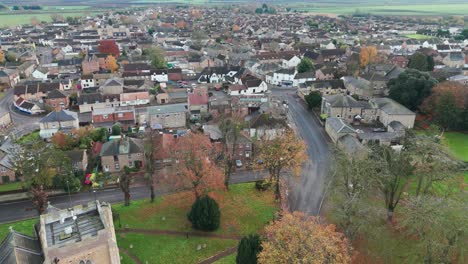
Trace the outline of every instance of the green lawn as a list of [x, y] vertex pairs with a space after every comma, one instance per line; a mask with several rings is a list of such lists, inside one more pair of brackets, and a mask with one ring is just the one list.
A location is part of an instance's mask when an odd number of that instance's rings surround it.
[[233, 255], [230, 255], [215, 262], [213, 263], [216, 264], [236, 264], [236, 254], [231, 254]]
[[[127, 233], [123, 239], [119, 233], [118, 236], [118, 246], [126, 249], [144, 263], [182, 263], [186, 264], [193, 263], [197, 263], [230, 247], [237, 245], [238, 241], [234, 240], [219, 239], [196, 237], [191, 237], [187, 240], [185, 237], [161, 235], [148, 235]], [[201, 250], [197, 250], [198, 245], [202, 245], [206, 243], [206, 248], [202, 248]], [[133, 247], [129, 248], [131, 244]]]
[[40, 139], [39, 130], [35, 130], [37, 131], [32, 132], [29, 134], [25, 135], [17, 140], [17, 142], [21, 144], [30, 141], [36, 141]]
[[0, 184], [0, 193], [3, 192], [15, 190], [20, 190], [22, 185], [22, 183], [20, 182], [13, 182], [15, 183]]
[[89, 11], [81, 9], [79, 10], [73, 10], [67, 9], [69, 10], [41, 11], [30, 13], [23, 13], [17, 14], [10, 12], [0, 12], [0, 27], [5, 27], [14, 26], [22, 24], [30, 24], [32, 19], [34, 18], [41, 22], [51, 22], [51, 13], [58, 13], [66, 17], [70, 16], [73, 17], [78, 17], [88, 15], [93, 16], [97, 14], [102, 13], [95, 10], [91, 10]]
[[135, 264], [135, 263], [129, 256], [122, 252], [119, 252], [121, 260], [121, 264]]
[[373, 3], [371, 2], [367, 3], [362, 3], [358, 4], [337, 3], [313, 3], [293, 4], [291, 5], [294, 10], [305, 11], [313, 13], [338, 14], [351, 14], [356, 12], [363, 13], [367, 13], [379, 15], [401, 15], [405, 16], [422, 15], [465, 15], [468, 11], [468, 4], [465, 3], [461, 4], [439, 4], [441, 3], [433, 4], [428, 4], [424, 3], [420, 4], [413, 4], [409, 5], [405, 4], [392, 4], [390, 5], [382, 3]]
[[9, 227], [12, 226], [14, 230], [20, 233], [27, 235], [32, 235], [33, 233], [33, 225], [37, 223], [38, 219], [34, 218], [35, 219], [30, 219], [11, 223], [1, 224], [0, 225], [0, 241], [2, 241], [6, 237], [9, 232]]
[[[267, 223], [272, 220], [274, 213], [276, 209], [272, 193], [270, 192], [259, 192], [254, 187], [254, 183], [231, 185], [229, 192], [219, 192], [214, 195], [219, 204], [221, 209], [221, 224], [220, 229], [215, 233], [226, 234], [234, 234], [239, 235], [248, 234], [259, 230]], [[138, 228], [183, 231], [192, 231], [191, 225], [186, 216], [193, 202], [193, 195], [189, 192], [185, 192], [176, 194], [160, 197], [152, 204], [147, 200], [132, 201], [130, 206], [126, 207], [121, 204], [114, 205], [113, 209], [120, 213], [122, 227], [128, 224], [129, 228]]]
[[468, 133], [454, 132], [445, 132], [443, 136], [443, 140], [442, 141], [444, 145], [446, 145], [456, 158], [460, 159], [460, 160], [468, 162]]
[[409, 34], [404, 36], [412, 39], [421, 40], [426, 40], [431, 38], [431, 37], [426, 35], [420, 34]]

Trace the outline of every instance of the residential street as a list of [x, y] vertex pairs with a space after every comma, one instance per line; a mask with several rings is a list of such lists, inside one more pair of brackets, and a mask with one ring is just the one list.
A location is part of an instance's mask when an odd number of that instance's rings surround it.
[[313, 215], [317, 214], [324, 194], [328, 168], [329, 152], [328, 141], [328, 137], [325, 132], [324, 129], [302, 101], [295, 94], [297, 89], [274, 88], [270, 88], [272, 95], [287, 99], [289, 107], [289, 115], [292, 120], [297, 131], [307, 145], [307, 152], [309, 156], [309, 160], [305, 165], [300, 179], [297, 178], [290, 181], [290, 192], [287, 192], [291, 210], [296, 210], [305, 212]]
[[[319, 123], [295, 94], [295, 90], [285, 89], [274, 89], [273, 87], [272, 92], [275, 97], [279, 97], [287, 99], [289, 106], [289, 114], [292, 119], [297, 130], [308, 146], [309, 162], [305, 165], [301, 179], [295, 179], [295, 183], [290, 186], [290, 190], [288, 197], [291, 209], [303, 211], [310, 214], [317, 214], [324, 193], [328, 164], [328, 139]], [[36, 212], [32, 207], [31, 203], [28, 199], [27, 201], [19, 201], [0, 204], [0, 223], [22, 219], [35, 216]], [[19, 126], [17, 133], [23, 133], [26, 131], [32, 131], [38, 127], [39, 117], [29, 116], [12, 111], [12, 117], [14, 121]], [[118, 189], [108, 189], [96, 191], [96, 198], [100, 200], [113, 203], [122, 201], [123, 197], [122, 192]], [[232, 176], [232, 183], [250, 182], [262, 178], [259, 172], [241, 171]], [[83, 204], [94, 199], [94, 193], [79, 193], [71, 195], [71, 205]], [[52, 204], [60, 208], [66, 208], [69, 204], [69, 199], [68, 195], [54, 196], [49, 199]], [[132, 199], [141, 199], [149, 196], [148, 187], [143, 186], [131, 188]], [[13, 94], [11, 89], [6, 96], [0, 100], [0, 108], [6, 109], [12, 106], [11, 102]], [[157, 195], [162, 195], [165, 193], [161, 190]]]
[[5, 96], [0, 99], [0, 111], [10, 111], [11, 117], [14, 127], [12, 132], [18, 137], [20, 137], [33, 131], [39, 128], [39, 121], [43, 116], [32, 116], [25, 113], [21, 113], [14, 107], [13, 102], [13, 89], [10, 89], [5, 92]]
[[[95, 199], [95, 196], [100, 201], [114, 203], [123, 201], [123, 194], [120, 189], [105, 189], [103, 190], [97, 190], [95, 194], [91, 192], [84, 192], [71, 194], [71, 200], [68, 195], [63, 195], [51, 197], [48, 199], [53, 206], [60, 208], [66, 208], [71, 204], [72, 206], [80, 204], [84, 204]], [[30, 200], [19, 201], [0, 203], [0, 223], [10, 222], [14, 221], [37, 216], [37, 213], [33, 207]], [[231, 183], [239, 183], [256, 181], [262, 178], [262, 172], [243, 171], [235, 173], [231, 176]], [[136, 199], [149, 198], [149, 188], [146, 186], [131, 187], [131, 199]], [[157, 196], [161, 196], [169, 192], [156, 186], [155, 191]]]

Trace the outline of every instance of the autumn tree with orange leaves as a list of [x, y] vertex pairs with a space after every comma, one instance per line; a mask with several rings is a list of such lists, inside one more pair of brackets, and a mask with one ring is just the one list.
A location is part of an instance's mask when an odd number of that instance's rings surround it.
[[120, 51], [118, 46], [115, 40], [102, 40], [100, 41], [99, 42], [98, 49], [100, 53], [107, 54], [109, 54], [115, 57], [116, 58], [118, 58], [120, 54]]
[[217, 147], [213, 144], [207, 136], [197, 133], [190, 133], [177, 140], [174, 147], [172, 156], [176, 161], [179, 179], [182, 186], [189, 186], [194, 195], [198, 199], [212, 190], [225, 189], [222, 169], [218, 168], [215, 162], [220, 153]]
[[275, 196], [276, 200], [281, 201], [280, 180], [282, 172], [287, 171], [291, 171], [294, 175], [299, 176], [302, 170], [302, 164], [306, 161], [307, 157], [305, 144], [302, 140], [298, 138], [292, 130], [287, 130], [284, 134], [273, 139], [262, 142], [260, 146], [260, 150], [259, 159], [262, 160], [262, 164], [260, 164], [260, 168], [268, 171], [270, 176], [269, 180], [275, 185]]
[[108, 55], [106, 59], [106, 68], [112, 72], [116, 72], [119, 67], [117, 63], [117, 61], [115, 57], [111, 55]]
[[5, 55], [4, 51], [0, 50], [0, 64], [3, 64], [5, 61]]
[[367, 46], [361, 48], [360, 57], [360, 64], [363, 68], [370, 64], [374, 62], [377, 58], [378, 53], [377, 52], [377, 48], [374, 46]]
[[262, 250], [257, 257], [260, 264], [280, 264], [297, 263], [320, 264], [324, 263], [333, 264], [344, 264], [351, 263], [350, 251], [350, 247], [346, 238], [342, 233], [337, 232], [334, 225], [329, 225], [321, 224], [318, 218], [312, 216], [308, 216], [301, 212], [285, 213], [281, 219], [274, 222], [265, 228], [265, 235], [266, 239], [262, 242]]

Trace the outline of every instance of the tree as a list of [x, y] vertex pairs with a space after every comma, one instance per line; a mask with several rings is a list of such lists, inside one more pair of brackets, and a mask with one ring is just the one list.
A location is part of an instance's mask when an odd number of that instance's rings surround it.
[[462, 263], [463, 252], [466, 247], [466, 242], [468, 238], [468, 214], [466, 214], [468, 208], [466, 203], [450, 199], [423, 195], [421, 196], [410, 198], [405, 207], [401, 223], [401, 227], [405, 230], [408, 235], [417, 236], [417, 244], [421, 249], [420, 251], [425, 263]]
[[132, 177], [131, 174], [131, 170], [129, 167], [125, 166], [124, 168], [124, 172], [119, 174], [118, 179], [118, 184], [120, 188], [124, 194], [124, 206], [129, 206], [130, 204], [130, 185]]
[[312, 108], [320, 107], [322, 102], [322, 96], [320, 92], [316, 91], [312, 91], [307, 95], [305, 97], [305, 101], [307, 102], [309, 109], [314, 109]]
[[6, 60], [4, 51], [0, 50], [0, 64], [1, 64], [5, 63], [5, 59]]
[[230, 177], [232, 173], [232, 170], [235, 164], [235, 159], [237, 151], [237, 141], [240, 136], [240, 132], [242, 128], [242, 125], [238, 119], [236, 118], [229, 119], [223, 118], [219, 126], [222, 136], [223, 147], [224, 163], [224, 170], [225, 178], [224, 183], [227, 190], [229, 186]]
[[393, 99], [411, 110], [415, 110], [419, 107], [426, 97], [428, 97], [431, 93], [432, 88], [437, 84], [437, 81], [428, 74], [412, 69], [407, 69], [406, 71], [400, 74], [397, 78], [393, 79], [388, 82], [389, 92], [389, 97]]
[[109, 135], [109, 133], [106, 128], [97, 128], [90, 131], [90, 138], [95, 142], [100, 142], [104, 143], [107, 142]]
[[404, 188], [406, 182], [408, 178], [412, 173], [414, 168], [411, 163], [411, 157], [408, 152], [402, 151], [399, 153], [395, 151], [389, 146], [384, 146], [376, 145], [372, 147], [372, 158], [378, 169], [375, 173], [373, 180], [376, 187], [381, 193], [384, 198], [384, 204], [387, 211], [387, 223], [392, 223], [395, 209], [396, 209], [400, 201]]
[[154, 176], [156, 170], [155, 165], [155, 158], [159, 149], [160, 145], [156, 138], [160, 136], [155, 130], [151, 130], [147, 136], [144, 143], [145, 166], [146, 174], [145, 176], [148, 181], [150, 192], [150, 202], [154, 202], [155, 195], [154, 188]]
[[38, 21], [37, 17], [32, 17], [30, 21], [30, 24], [34, 26], [40, 25], [39, 24], [39, 19]]
[[117, 136], [117, 135], [121, 135], [122, 131], [122, 126], [119, 124], [114, 124], [112, 127], [112, 135]]
[[44, 191], [42, 186], [38, 186], [40, 187], [32, 187], [29, 193], [31, 195], [32, 201], [34, 207], [37, 211], [39, 215], [42, 215], [45, 211], [47, 207], [47, 196], [48, 196], [46, 191]]
[[300, 73], [308, 72], [313, 70], [314, 68], [313, 62], [308, 58], [306, 57], [304, 57], [298, 65], [297, 67], [297, 71]]
[[76, 143], [72, 136], [64, 133], [62, 132], [57, 132], [52, 136], [51, 141], [55, 148], [66, 151], [66, 150], [70, 150], [74, 148], [76, 144]]
[[373, 63], [376, 59], [378, 54], [377, 49], [375, 46], [366, 46], [361, 48], [360, 57], [360, 63], [361, 67], [365, 67], [368, 65]]
[[457, 161], [454, 161], [446, 151], [432, 138], [425, 136], [418, 135], [412, 131], [407, 131], [403, 144], [406, 151], [411, 155], [414, 168], [414, 173], [417, 179], [417, 184], [415, 194], [417, 196], [429, 194], [434, 183], [445, 180], [456, 175], [460, 167]]
[[424, 53], [416, 52], [416, 53], [409, 57], [408, 68], [417, 69], [415, 70], [424, 71], [429, 71], [430, 69], [428, 58], [429, 57], [423, 54]]
[[115, 72], [117, 71], [119, 67], [117, 63], [117, 61], [115, 57], [111, 55], [108, 55], [106, 59], [106, 68], [110, 70], [114, 73]]
[[302, 170], [302, 166], [307, 157], [305, 150], [305, 143], [297, 137], [292, 130], [288, 130], [282, 135], [278, 136], [272, 140], [266, 141], [261, 144], [259, 158], [264, 162], [259, 166], [262, 168], [268, 170], [270, 177], [270, 182], [274, 183], [275, 189], [275, 198], [279, 201], [281, 201], [280, 185], [280, 179], [281, 173], [285, 170], [291, 171], [298, 176]]
[[445, 129], [464, 129], [464, 113], [468, 107], [468, 89], [460, 83], [448, 81], [440, 83], [433, 88], [430, 96], [425, 99], [421, 107], [422, 111], [427, 114], [433, 115], [436, 122]]
[[199, 230], [206, 231], [213, 231], [219, 228], [220, 222], [220, 218], [221, 214], [218, 205], [216, 201], [210, 197], [206, 195], [196, 199], [192, 206], [191, 210], [188, 215], [188, 218], [194, 228]]
[[367, 197], [371, 184], [372, 177], [377, 169], [374, 162], [367, 157], [367, 155], [355, 153], [349, 155], [339, 148], [334, 151], [335, 161], [331, 171], [333, 176], [331, 180], [331, 198], [333, 205], [333, 211], [338, 225], [343, 231], [349, 239], [355, 239], [359, 231], [363, 228], [366, 223], [363, 216], [367, 215], [367, 206], [363, 206], [363, 200]]
[[190, 188], [196, 198], [199, 198], [210, 191], [218, 189], [224, 189], [223, 173], [217, 166], [215, 162], [219, 156], [220, 152], [211, 142], [207, 136], [197, 133], [190, 133], [180, 138], [179, 138], [172, 149], [172, 155], [176, 162], [178, 173], [178, 178], [183, 186], [186, 186]]
[[457, 129], [460, 123], [461, 119], [461, 114], [462, 110], [456, 106], [456, 99], [452, 93], [444, 93], [438, 98], [438, 102], [435, 108], [435, 113], [434, 118], [437, 124], [438, 124], [445, 129]]
[[11, 149], [12, 158], [11, 159], [13, 168], [17, 175], [24, 178], [25, 186], [29, 188], [41, 186], [46, 189], [53, 186], [53, 178], [57, 175], [65, 176], [71, 173], [71, 169], [70, 168], [71, 164], [69, 160], [63, 152], [51, 146], [48, 146], [45, 142], [40, 139], [24, 142], [20, 147]]
[[118, 46], [115, 40], [100, 40], [99, 43], [98, 48], [99, 52], [104, 54], [111, 55], [116, 58], [118, 58], [120, 54], [120, 51]]
[[319, 219], [312, 216], [308, 216], [301, 212], [295, 212], [291, 213], [285, 213], [281, 219], [272, 223], [265, 228], [265, 235], [266, 239], [261, 244], [262, 250], [258, 255], [258, 259], [260, 264], [281, 263], [299, 263], [320, 264], [324, 263], [335, 264], [342, 264], [351, 263], [348, 241], [343, 234], [336, 231], [335, 226], [331, 225], [324, 225], [319, 222]]
[[434, 59], [432, 56], [427, 56], [428, 69], [426, 70], [431, 71], [435, 70], [434, 69], [435, 64]]
[[261, 250], [261, 240], [259, 235], [257, 234], [251, 234], [243, 237], [239, 243], [237, 251], [236, 262], [238, 264], [257, 264], [257, 256], [258, 254]]
[[64, 21], [64, 17], [61, 15], [57, 13], [52, 13], [50, 16], [52, 21], [55, 22], [62, 22]]
[[165, 57], [164, 52], [161, 48], [157, 46], [154, 46], [147, 50], [147, 54], [148, 54], [151, 61], [151, 65], [156, 68], [159, 69], [167, 68], [167, 64], [165, 60]]

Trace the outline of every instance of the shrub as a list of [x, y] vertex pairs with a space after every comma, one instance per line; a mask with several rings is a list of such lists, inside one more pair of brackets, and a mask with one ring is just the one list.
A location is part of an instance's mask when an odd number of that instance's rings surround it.
[[256, 264], [257, 262], [257, 255], [261, 250], [261, 240], [258, 234], [252, 234], [250, 235], [242, 238], [238, 246], [237, 256], [236, 257], [236, 263], [239, 264]]
[[197, 199], [193, 204], [191, 210], [188, 215], [188, 220], [191, 221], [193, 228], [204, 231], [214, 231], [219, 227], [220, 223], [220, 212], [219, 207], [216, 201], [210, 197], [206, 195]]
[[271, 182], [263, 180], [260, 180], [255, 182], [255, 188], [260, 191], [265, 191], [269, 189], [271, 185]]

